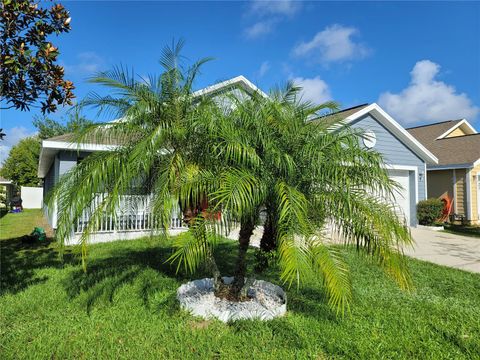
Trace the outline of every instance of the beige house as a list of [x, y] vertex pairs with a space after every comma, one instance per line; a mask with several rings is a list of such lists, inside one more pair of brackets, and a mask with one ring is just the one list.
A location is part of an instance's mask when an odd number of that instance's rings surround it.
[[474, 224], [480, 224], [480, 135], [472, 125], [465, 119], [459, 119], [406, 129], [413, 136], [438, 158], [438, 165], [427, 165], [427, 187], [428, 197], [439, 197], [447, 195], [454, 201], [452, 211], [456, 218]]

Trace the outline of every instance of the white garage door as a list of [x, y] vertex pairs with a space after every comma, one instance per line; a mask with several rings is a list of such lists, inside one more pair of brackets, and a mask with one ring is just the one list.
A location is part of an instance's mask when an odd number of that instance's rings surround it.
[[399, 216], [403, 220], [404, 218], [409, 226], [410, 224], [410, 196], [411, 192], [409, 178], [409, 171], [403, 170], [389, 170], [389, 174], [391, 179], [395, 180], [403, 188], [398, 191], [395, 191], [394, 196], [394, 201], [396, 205], [397, 209], [396, 210]]

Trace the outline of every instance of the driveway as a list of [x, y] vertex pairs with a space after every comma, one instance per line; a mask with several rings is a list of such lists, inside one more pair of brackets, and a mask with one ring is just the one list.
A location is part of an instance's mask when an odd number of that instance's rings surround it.
[[[480, 273], [480, 238], [469, 237], [442, 232], [415, 228], [411, 228], [412, 236], [415, 242], [415, 248], [411, 248], [405, 249], [405, 254], [412, 257], [438, 264], [473, 272]], [[251, 238], [250, 246], [259, 247], [261, 238], [263, 233], [263, 226], [257, 226]], [[238, 240], [239, 228], [235, 228], [227, 237], [233, 240]], [[335, 237], [329, 240], [335, 243], [341, 241]]]
[[406, 255], [419, 259], [442, 265], [448, 266], [468, 271], [480, 273], [480, 238], [469, 237], [438, 231], [424, 230], [426, 229], [411, 228], [412, 237], [415, 241], [415, 245], [414, 249], [405, 249]]

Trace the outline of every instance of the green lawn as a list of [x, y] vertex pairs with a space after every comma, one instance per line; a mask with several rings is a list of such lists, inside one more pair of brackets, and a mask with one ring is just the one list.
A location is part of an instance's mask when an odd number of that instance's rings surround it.
[[35, 226], [39, 226], [44, 227], [50, 237], [52, 232], [49, 230], [49, 226], [45, 219], [41, 210], [31, 209], [26, 209], [20, 213], [8, 213], [0, 218], [0, 240], [15, 238], [31, 233]]
[[[298, 291], [288, 290], [288, 316], [268, 322], [241, 321], [230, 324], [196, 319], [178, 308], [175, 298], [176, 288], [188, 278], [174, 273], [174, 269], [164, 263], [171, 251], [168, 240], [148, 239], [90, 246], [88, 273], [82, 272], [75, 249], [67, 249], [64, 264], [60, 261], [54, 244], [32, 246], [13, 239], [16, 228], [19, 235], [30, 231], [26, 214], [22, 218], [9, 214], [0, 220], [1, 242], [0, 359], [118, 359], [316, 359], [337, 358], [372, 359], [376, 358], [435, 359], [480, 359], [480, 276], [414, 260], [409, 262], [415, 279], [416, 290], [411, 293], [402, 292], [374, 266], [363, 261], [352, 251], [344, 251], [351, 266], [354, 285], [354, 302], [350, 316], [338, 318], [328, 308], [320, 288], [313, 283]], [[235, 254], [233, 244], [225, 242], [219, 249], [222, 269]], [[275, 268], [259, 276], [278, 283]], [[30, 217], [38, 216], [38, 212], [31, 212]]]

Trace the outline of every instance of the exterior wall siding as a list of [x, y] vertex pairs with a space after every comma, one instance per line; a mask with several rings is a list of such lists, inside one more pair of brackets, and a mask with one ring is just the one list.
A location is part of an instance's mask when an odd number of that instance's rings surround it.
[[54, 186], [55, 184], [55, 169], [54, 162], [50, 167], [49, 171], [44, 179], [43, 194], [43, 199], [45, 200], [48, 194]]
[[455, 212], [459, 215], [465, 216], [467, 215], [466, 211], [467, 207], [466, 200], [467, 202], [466, 195], [466, 169], [456, 169], [455, 172], [456, 184], [455, 182], [456, 198], [454, 201], [455, 203]]
[[471, 218], [472, 222], [480, 223], [480, 219], [479, 215], [480, 209], [480, 195], [478, 191], [479, 187], [480, 177], [480, 165], [477, 166], [470, 171], [471, 200], [472, 214]]
[[50, 225], [55, 229], [56, 227], [56, 220], [57, 215], [56, 213], [56, 209], [49, 209], [46, 202], [48, 194], [53, 188], [57, 182], [59, 177], [58, 176], [59, 161], [57, 157], [55, 157], [54, 161], [53, 161], [47, 174], [44, 180], [43, 191], [43, 201], [44, 199], [43, 211]]
[[418, 179], [414, 179], [415, 174], [412, 170], [410, 173], [411, 178], [410, 183], [412, 196], [410, 198], [410, 213], [411, 225], [416, 225], [416, 199], [414, 195], [415, 191], [415, 183], [418, 182], [418, 201], [426, 199], [425, 176], [425, 162], [379, 122], [369, 114], [351, 123], [351, 127], [361, 129], [365, 131], [373, 131], [376, 135], [376, 142], [374, 149], [383, 154], [385, 163], [389, 165], [399, 165], [413, 167], [417, 168]]
[[447, 195], [452, 199], [454, 195], [453, 188], [453, 170], [436, 170], [434, 171], [428, 171], [427, 175], [428, 189], [428, 194], [429, 198], [438, 198], [442, 196]]
[[[49, 170], [44, 180], [44, 200], [48, 194], [58, 182], [61, 176], [67, 172], [71, 169], [77, 164], [77, 160], [79, 156], [84, 157], [88, 155], [88, 152], [83, 152], [79, 153], [75, 151], [60, 151], [55, 157]], [[57, 215], [57, 209], [48, 209], [47, 205], [44, 202], [44, 212], [52, 228], [56, 229]]]
[[[453, 168], [446, 170], [428, 170], [428, 187], [429, 197], [439, 198], [444, 195], [447, 195], [454, 200], [454, 204], [453, 213], [464, 216], [467, 218], [467, 183], [466, 179], [467, 173], [466, 169], [455, 169], [455, 176]], [[470, 189], [471, 193], [470, 198], [471, 209], [470, 216], [467, 220], [475, 223], [479, 223], [479, 212], [480, 200], [478, 196], [478, 176], [480, 176], [480, 166], [478, 166], [469, 172], [470, 180]]]
[[59, 152], [58, 156], [59, 160], [59, 175], [60, 177], [71, 169], [75, 166], [77, 165], [77, 160], [78, 156], [77, 152], [73, 152], [64, 151], [60, 152]]

